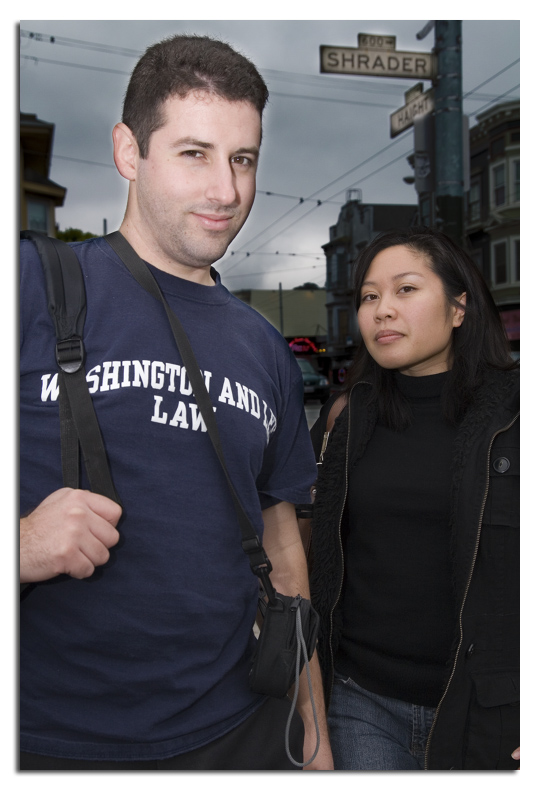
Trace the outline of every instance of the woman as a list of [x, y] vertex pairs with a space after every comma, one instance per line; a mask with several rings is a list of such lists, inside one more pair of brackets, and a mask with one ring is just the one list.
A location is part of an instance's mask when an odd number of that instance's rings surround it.
[[[509, 354], [507, 341], [496, 307], [479, 272], [466, 253], [444, 234], [424, 228], [379, 235], [360, 255], [353, 288], [361, 340], [338, 417], [325, 450], [316, 487], [310, 553], [312, 602], [322, 618], [318, 649], [324, 675], [335, 767], [342, 770], [517, 769], [518, 725], [518, 607], [519, 373]], [[311, 432], [318, 458], [327, 428], [340, 404], [327, 403]]]

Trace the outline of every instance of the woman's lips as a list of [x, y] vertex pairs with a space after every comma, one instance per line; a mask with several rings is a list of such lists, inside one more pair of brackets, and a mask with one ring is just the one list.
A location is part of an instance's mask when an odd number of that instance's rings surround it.
[[375, 341], [380, 344], [388, 344], [397, 340], [401, 339], [404, 335], [401, 333], [391, 330], [384, 330], [375, 334]]

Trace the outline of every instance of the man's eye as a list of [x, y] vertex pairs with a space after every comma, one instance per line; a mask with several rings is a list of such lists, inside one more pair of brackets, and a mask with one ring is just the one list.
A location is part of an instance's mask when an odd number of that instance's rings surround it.
[[202, 156], [202, 152], [195, 150], [186, 150], [181, 153], [181, 155], [190, 158], [198, 158]]
[[232, 158], [233, 163], [248, 167], [252, 165], [253, 164], [252, 160], [248, 157], [244, 156], [237, 156]]

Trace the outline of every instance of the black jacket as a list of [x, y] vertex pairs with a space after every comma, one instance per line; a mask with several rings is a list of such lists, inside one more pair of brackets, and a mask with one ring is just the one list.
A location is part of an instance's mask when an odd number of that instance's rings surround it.
[[[519, 372], [491, 371], [459, 428], [455, 446], [451, 514], [453, 575], [457, 605], [455, 642], [448, 663], [448, 678], [428, 741], [426, 769], [515, 769], [519, 766], [510, 755], [519, 744], [519, 410]], [[341, 599], [344, 563], [341, 537], [346, 517], [348, 457], [362, 453], [378, 418], [375, 405], [366, 405], [371, 391], [371, 384], [359, 381], [352, 390], [350, 403], [336, 421], [317, 480], [309, 558], [312, 603], [322, 617], [318, 649], [328, 703], [333, 684], [333, 658], [339, 643], [341, 627]], [[318, 459], [332, 401], [327, 402], [311, 432]]]

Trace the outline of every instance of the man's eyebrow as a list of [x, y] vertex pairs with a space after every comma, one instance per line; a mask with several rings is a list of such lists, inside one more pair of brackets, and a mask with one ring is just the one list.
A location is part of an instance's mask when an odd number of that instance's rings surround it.
[[179, 147], [185, 145], [190, 145], [198, 147], [205, 149], [213, 149], [215, 146], [211, 143], [202, 141], [192, 137], [183, 137], [176, 140], [171, 143], [171, 147], [174, 148]]
[[[392, 280], [395, 281], [404, 277], [411, 276], [411, 275], [418, 276], [423, 278], [426, 276], [419, 272], [409, 271], [411, 272], [406, 272], [397, 274], [392, 277]], [[365, 281], [362, 283], [362, 287], [368, 285], [373, 286], [378, 284], [374, 281]]]
[[243, 147], [238, 149], [234, 153], [234, 155], [246, 154], [250, 154], [256, 157], [258, 157], [260, 152], [258, 147]]

